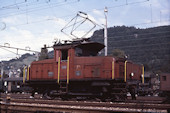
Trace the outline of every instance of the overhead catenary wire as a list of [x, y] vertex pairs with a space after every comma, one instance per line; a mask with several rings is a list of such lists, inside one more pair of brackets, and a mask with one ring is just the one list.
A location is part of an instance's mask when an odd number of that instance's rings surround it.
[[[170, 42], [166, 42], [168, 43], [161, 43], [151, 44], [147, 45], [149, 44], [138, 45], [130, 46], [125, 46], [117, 47], [118, 48], [133, 48], [136, 47], [134, 48], [141, 47], [147, 47], [155, 45], [163, 45], [168, 44], [169, 46]], [[116, 48], [116, 47], [115, 47], [115, 48]]]
[[9, 10], [7, 9], [15, 8], [17, 4], [17, 7], [19, 7], [19, 9], [26, 6], [24, 5], [27, 4], [30, 6], [35, 5], [38, 5], [34, 3], [38, 3], [40, 5], [46, 3], [44, 2], [35, 1], [33, 2], [28, 2], [31, 0], [17, 3], [16, 0], [15, 1], [15, 3], [13, 4], [11, 4], [1, 7], [0, 10]]
[[[35, 21], [29, 22], [30, 23], [27, 22], [22, 24], [14, 25], [15, 26], [20, 26], [25, 25], [38, 23], [46, 21], [50, 21], [51, 20], [52, 21], [57, 19], [55, 18], [51, 18], [47, 19]], [[144, 1], [133, 2], [127, 3], [129, 4], [128, 5], [132, 5], [142, 3], [148, 2], [150, 0], [142, 0]], [[134, 26], [141, 25], [145, 25], [153, 23], [157, 23], [161, 21], [155, 21], [157, 22], [143, 23], [133, 24]], [[121, 7], [127, 5], [127, 4], [122, 4], [124, 5], [113, 6], [107, 8], [112, 8]], [[57, 18], [64, 18], [72, 16], [73, 14], [72, 15], [68, 15], [60, 17]], [[103, 8], [101, 9], [96, 9], [99, 10], [103, 10]], [[91, 11], [86, 11], [89, 12], [93, 12]], [[49, 5], [47, 2], [48, 6], [49, 6]], [[53, 8], [52, 6], [51, 8]], [[27, 13], [28, 13], [28, 12], [27, 11]], [[169, 21], [170, 21], [170, 20], [169, 19]], [[40, 34], [41, 34], [41, 33], [40, 32]]]
[[[144, 2], [147, 2], [148, 0], [140, 1], [140, 2], [131, 2], [131, 3], [128, 3], [128, 5], [134, 5], [134, 4], [144, 3]], [[110, 6], [110, 7], [108, 7], [108, 10], [110, 8], [122, 7], [122, 6], [126, 6], [126, 4], [118, 5], [118, 6]], [[23, 11], [22, 13], [16, 14], [15, 13], [10, 16], [15, 16], [20, 14], [23, 14], [26, 13], [26, 10]], [[72, 15], [66, 15], [66, 16], [63, 16], [63, 17], [69, 17], [75, 15], [75, 14], [72, 14]], [[31, 11], [28, 10], [27, 13], [32, 12], [37, 10], [34, 10], [34, 8]], [[45, 8], [42, 8], [43, 10], [47, 8], [47, 9], [50, 8], [49, 6]], [[103, 10], [103, 8], [100, 8], [96, 10]], [[52, 7], [57, 7], [55, 5], [51, 6], [51, 9]], [[90, 10], [90, 11], [86, 11], [88, 13], [88, 12], [93, 12]], [[0, 16], [0, 18], [3, 18], [1, 16], [4, 16], [2, 15]], [[66, 5], [66, 4], [61, 4], [61, 5]], [[68, 3], [69, 4], [73, 2], [70, 2]], [[5, 14], [5, 15], [8, 15], [8, 14]], [[75, 3], [74, 1], [73, 3]], [[41, 9], [39, 9], [40, 11]], [[62, 18], [62, 17], [59, 17]], [[35, 23], [35, 22], [32, 22]], [[58, 6], [58, 5], [57, 6]], [[60, 6], [60, 5], [59, 5]], [[37, 9], [38, 10], [38, 9]], [[7, 17], [8, 17], [8, 16]], [[26, 24], [25, 25], [26, 25]]]
[[[148, 2], [150, 0], [142, 0], [144, 1], [130, 2], [131, 3], [128, 2], [128, 5], [133, 5], [136, 4]], [[54, 20], [52, 19], [44, 19], [46, 20], [41, 20], [33, 22], [32, 22], [28, 23], [31, 24], [32, 23], [32, 24], [41, 22], [50, 20]], [[107, 8], [114, 8], [119, 7], [126, 6], [127, 4], [121, 4], [123, 5], [111, 6]], [[134, 24], [134, 26], [140, 25], [144, 24], [143, 25], [145, 24], [156, 23], [158, 22], [152, 22], [148, 23], [144, 23]], [[27, 25], [28, 22], [24, 24], [20, 24], [17, 26], [23, 25]], [[99, 8], [99, 9], [96, 10], [103, 10], [103, 7], [102, 9]], [[69, 15], [65, 16], [65, 17], [70, 16], [72, 15]], [[93, 12], [91, 11], [85, 11], [88, 12]], [[63, 17], [59, 17], [59, 18], [63, 18]], [[48, 6], [49, 6], [49, 5], [47, 2]], [[51, 6], [51, 8], [52, 8], [52, 7]], [[28, 13], [28, 12], [27, 11], [27, 13]]]
[[[130, 49], [126, 48], [128, 49], [124, 48], [124, 50], [130, 52], [128, 51], [133, 51], [135, 53], [142, 51], [149, 52], [153, 51], [157, 51], [158, 53], [159, 49], [161, 51], [165, 50], [166, 51], [170, 50], [169, 48], [161, 48], [157, 49], [156, 47], [156, 49], [154, 48], [145, 50], [141, 49], [136, 50]], [[113, 48], [115, 49], [119, 49], [118, 46], [117, 48]], [[110, 52], [111, 52], [111, 51], [110, 50]]]
[[[158, 39], [166, 38], [170, 38], [170, 35], [166, 36], [162, 36], [156, 37], [151, 37], [147, 38], [149, 37], [145, 38], [138, 38], [128, 39], [116, 41], [111, 42], [113, 43], [117, 43], [120, 42], [131, 41], [142, 40], [151, 39], [160, 38]], [[113, 37], [112, 39], [114, 39]]]
[[[114, 35], [114, 37], [109, 37], [109, 39], [117, 39], [118, 37], [118, 39], [122, 37], [134, 37], [130, 39], [128, 38], [129, 39], [125, 38], [120, 40], [115, 40], [113, 43], [121, 42], [130, 40], [134, 41], [132, 40], [144, 40], [148, 39], [148, 38], [142, 38], [139, 36], [146, 36], [147, 37], [147, 35], [151, 35], [155, 34], [153, 35], [160, 34], [170, 33], [169, 31], [160, 31], [162, 32], [157, 32], [147, 33], [143, 33], [137, 34], [139, 38], [135, 38], [134, 34], [132, 35], [124, 35], [124, 32], [119, 32], [119, 35]], [[165, 36], [161, 36], [157, 37], [159, 36], [155, 37], [154, 36], [150, 37], [149, 36], [149, 40], [151, 38], [153, 39], [158, 38], [162, 39], [160, 38], [167, 38], [169, 35]], [[17, 41], [17, 43], [20, 42], [21, 43], [31, 41], [29, 40], [20, 40], [22, 41]], [[56, 33], [58, 32], [49, 32], [51, 34]], [[44, 33], [37, 33], [37, 35], [42, 34]], [[112, 33], [109, 33], [110, 36]], [[60, 32], [59, 30], [58, 34]], [[36, 34], [35, 32], [34, 35]], [[120, 35], [121, 34], [123, 35]]]
[[2, 47], [0, 47], [0, 49], [2, 49], [6, 51], [10, 52], [17, 55], [22, 55], [15, 52], [9, 50]]
[[[142, 51], [146, 52], [145, 53], [149, 52], [154, 51], [158, 53], [158, 51], [162, 51], [160, 52], [165, 51], [169, 51], [170, 49], [165, 47], [152, 48], [143, 50], [144, 49], [139, 49], [133, 50], [135, 49], [129, 49], [128, 47], [126, 48], [127, 47], [122, 48], [116, 47], [112, 47], [114, 48], [109, 48], [110, 52], [110, 53], [115, 49], [119, 49], [127, 52], [132, 51], [133, 51], [133, 56], [134, 54], [134, 53], [138, 53]], [[155, 44], [156, 46], [159, 44]], [[146, 47], [147, 47], [147, 46], [146, 45]], [[136, 48], [136, 47], [135, 46], [135, 48]]]
[[[137, 40], [140, 39], [146, 39], [144, 38], [138, 38], [138, 37], [147, 35], [158, 34], [165, 34], [165, 33], [169, 34], [170, 32], [169, 31], [166, 31], [162, 32], [156, 32], [152, 33], [154, 32], [150, 33], [136, 33], [128, 35], [124, 34], [126, 33], [120, 33], [123, 35], [118, 34], [120, 35], [114, 35], [111, 37], [109, 38], [115, 38], [113, 39], [124, 37], [135, 37], [133, 38]], [[109, 35], [115, 34], [113, 33], [109, 33]], [[154, 38], [153, 36], [149, 38]], [[154, 37], [156, 38], [158, 37]], [[135, 36], [136, 35], [138, 36]], [[168, 34], [168, 36], [169, 36], [169, 35]], [[163, 35], [163, 37], [164, 37], [164, 36]], [[165, 37], [166, 37], [166, 36], [165, 35]]]
[[[130, 25], [133, 26], [144, 25], [156, 23], [160, 23], [160, 21], [160, 20], [153, 21], [152, 19], [152, 21], [144, 23], [138, 23]], [[165, 20], [161, 20], [161, 24], [163, 22], [170, 22], [170, 20], [166, 19], [167, 20], [163, 19]], [[170, 23], [168, 24], [169, 26]]]
[[[109, 6], [106, 8], [112, 9], [110, 8], [115, 8], [124, 6], [138, 4], [147, 2], [150, 0], [142, 0], [144, 1], [132, 2], [131, 2], [127, 4], [126, 3], [124, 4], [113, 6]], [[36, 9], [39, 10], [42, 10], [47, 8], [48, 10], [49, 6], [49, 2], [47, 2], [47, 7], [37, 7], [33, 8], [31, 8], [31, 12], [36, 11]], [[6, 6], [3, 7], [15, 6], [16, 4], [21, 7], [22, 6], [18, 5], [22, 3], [24, 7], [26, 3], [28, 4], [27, 5], [29, 5], [27, 6], [34, 5], [36, 4], [34, 3], [29, 4], [27, 3], [29, 2], [22, 2], [20, 3], [17, 3], [12, 5]], [[73, 2], [68, 2], [67, 0], [67, 3], [65, 2], [57, 2], [55, 5], [53, 5], [51, 5], [51, 9], [53, 7], [57, 7], [55, 6], [56, 5], [59, 6], [57, 5], [62, 5], [64, 4], [59, 4], [62, 3], [66, 3], [66, 4], [63, 5], [72, 4], [71, 3]], [[99, 8], [96, 10], [103, 10], [103, 8]], [[23, 11], [25, 14], [26, 10], [26, 9], [21, 11]], [[14, 14], [10, 16], [18, 15], [19, 14]], [[75, 0], [75, 2], [79, 2], [79, 0]], [[89, 11], [85, 11], [88, 12], [92, 12], [90, 9]], [[5, 15], [8, 15], [8, 13], [5, 13]], [[2, 14], [0, 17], [0, 19], [2, 15], [3, 16]], [[23, 3], [25, 3], [24, 5]], [[30, 12], [29, 10], [28, 12]], [[23, 14], [22, 12], [21, 14]], [[41, 8], [39, 9], [38, 8]]]
[[[134, 33], [134, 34], [126, 35], [125, 32], [118, 32], [119, 35], [114, 35], [114, 37], [120, 38], [120, 37], [126, 37], [126, 36], [134, 36], [135, 34], [137, 34], [137, 35], [142, 35], [143, 36], [143, 35], [151, 35], [151, 34], [162, 34], [162, 33], [170, 33], [170, 31], [168, 30], [167, 31], [161, 31], [161, 32], [150, 32], [150, 33]], [[109, 36], [110, 34], [114, 34], [114, 33], [111, 33], [109, 32]], [[119, 34], [122, 34], [122, 35]], [[129, 33], [129, 32], [128, 32]], [[123, 35], [123, 36], [122, 36]]]
[[[8, 14], [9, 13], [2, 14], [1, 13], [0, 18], [5, 17], [14, 16], [22, 14], [25, 14], [26, 13], [26, 9], [24, 10], [23, 10], [18, 13], [14, 13], [10, 14], [12, 13]], [[47, 5], [48, 6], [44, 6], [32, 8], [27, 11], [28, 13], [33, 12], [35, 12], [41, 10], [49, 9], [50, 7]], [[77, 3], [77, 0], [73, 0], [75, 1], [67, 2], [57, 3], [52, 5], [51, 7], [56, 7], [70, 4]]]
[[[18, 58], [21, 54], [17, 53], [20, 51], [25, 51], [37, 53], [41, 53], [39, 51], [31, 50], [29, 49], [31, 48], [27, 49], [25, 47], [25, 49], [14, 47], [6, 46], [0, 45], [0, 49], [2, 49], [9, 52], [13, 53], [13, 54], [17, 55]], [[15, 49], [17, 51], [15, 52], [8, 50], [9, 49]], [[8, 49], [4, 49], [7, 48], [8, 48]], [[28, 47], [27, 46], [27, 48], [28, 48]]]
[[17, 3], [16, 0], [15, 1], [15, 3], [13, 4], [7, 5], [0, 8], [0, 10], [7, 10], [13, 8], [17, 7], [16, 6], [16, 4], [19, 8], [19, 9], [26, 6], [24, 5], [26, 4], [30, 6], [35, 6], [36, 5], [37, 6], [36, 2], [37, 4], [38, 2], [38, 5], [46, 4], [51, 3], [62, 3], [67, 2], [63, 0], [62, 2], [57, 2], [59, 1], [55, 2], [50, 2], [52, 1], [48, 2], [44, 0], [45, 1], [41, 2], [39, 0], [32, 2], [28, 2], [31, 0]]
[[7, 5], [0, 8], [0, 10], [3, 10], [10, 9], [16, 6], [17, 5], [24, 4], [26, 2], [22, 2], [16, 3], [16, 0], [14, 4]]
[[32, 50], [28, 49], [30, 50], [26, 49], [15, 47], [6, 46], [0, 45], [0, 48], [8, 48], [17, 50], [26, 51], [32, 52], [39, 53], [39, 51]]
[[[106, 7], [109, 9], [116, 8], [129, 5], [134, 5], [148, 2], [150, 0], [142, 0], [144, 1], [133, 2], [129, 2], [127, 5], [126, 3], [121, 5], [113, 6], [108, 7], [110, 6]], [[99, 10], [104, 10], [102, 9], [96, 9]]]
[[[125, 32], [118, 32], [119, 35], [114, 35], [112, 37], [109, 37], [109, 38], [113, 38], [114, 39], [118, 38], [118, 39], [122, 37], [130, 37], [130, 36], [133, 36], [134, 38], [132, 38], [134, 40], [148, 39], [148, 38], [135, 38], [135, 36], [134, 35], [137, 34], [138, 36], [136, 37], [145, 36], [145, 35], [152, 35], [152, 34], [162, 34], [162, 33], [170, 33], [170, 31], [152, 32], [151, 33], [134, 33], [134, 34], [126, 35]], [[161, 37], [154, 37], [152, 36], [152, 37], [149, 37], [149, 38], [162, 38], [162, 36]], [[129, 40], [129, 39], [121, 39], [121, 41], [124, 41], [125, 40], [126, 41], [126, 40]], [[112, 33], [109, 32], [109, 35], [114, 34], [114, 32]], [[122, 34], [121, 36], [120, 34]], [[165, 36], [166, 38], [167, 36]], [[168, 35], [169, 36], [169, 35]], [[163, 37], [164, 37], [164, 36]], [[131, 39], [130, 39], [131, 40]]]
[[[29, 24], [33, 23], [31, 24], [33, 24], [45, 21], [54, 20], [56, 19], [43, 19], [45, 20], [40, 21], [42, 20], [39, 21], [31, 22]], [[144, 3], [150, 0], [142, 0], [144, 1], [137, 2], [127, 3], [129, 4], [128, 5], [133, 4]], [[122, 5], [117, 5], [119, 6], [112, 6], [107, 8], [111, 8], [122, 7]], [[23, 24], [20, 25], [28, 25], [28, 23], [27, 23]], [[138, 25], [144, 24], [146, 23], [142, 23], [140, 24], [135, 24]], [[96, 9], [99, 10], [103, 10], [103, 8], [101, 9]], [[125, 5], [123, 6], [127, 5], [128, 4], [123, 4]], [[145, 24], [149, 24], [151, 23], [147, 23]], [[72, 15], [67, 15], [70, 16]], [[39, 33], [42, 34], [44, 33]], [[20, 26], [19, 24], [18, 26]], [[67, 16], [66, 15], [66, 17], [67, 17]], [[56, 32], [55, 31], [55, 33], [56, 33]]]

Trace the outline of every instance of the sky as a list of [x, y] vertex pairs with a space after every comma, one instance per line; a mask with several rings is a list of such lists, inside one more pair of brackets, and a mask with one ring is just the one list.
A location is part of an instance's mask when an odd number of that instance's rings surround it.
[[[107, 27], [120, 26], [124, 25], [127, 26], [133, 26], [137, 28], [147, 28], [161, 26], [166, 25], [170, 25], [170, 0], [0, 0], [0, 46], [16, 47], [17, 48], [30, 49], [36, 51], [40, 51], [41, 47], [45, 44], [48, 46], [52, 46], [57, 39], [61, 41], [66, 40], [70, 40], [70, 37], [60, 31], [68, 24], [68, 25], [74, 24], [74, 22], [78, 20], [82, 22], [84, 20], [80, 16], [87, 17], [96, 24], [96, 27], [86, 36], [89, 37], [92, 35], [95, 30], [102, 29], [105, 25], [107, 19]], [[23, 54], [28, 52], [19, 50], [0, 47], [0, 61], [19, 57]], [[89, 29], [91, 29], [94, 25], [89, 21], [87, 20], [79, 27], [77, 23], [77, 28], [75, 28], [74, 32], [77, 37], [82, 36], [87, 33]], [[88, 15], [81, 14], [78, 18], [79, 19], [71, 21], [75, 17], [79, 11], [86, 13]], [[68, 35], [73, 28], [69, 27], [70, 28], [64, 29], [64, 32]], [[106, 7], [108, 12], [103, 13]], [[69, 24], [70, 20], [72, 23]]]

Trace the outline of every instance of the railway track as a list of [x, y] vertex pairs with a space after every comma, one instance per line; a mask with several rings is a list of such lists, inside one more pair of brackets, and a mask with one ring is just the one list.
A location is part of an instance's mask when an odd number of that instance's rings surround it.
[[[161, 112], [166, 113], [169, 108], [170, 110], [170, 104], [147, 103], [131, 101], [132, 102], [114, 102], [116, 103], [110, 102], [99, 102], [81, 101], [70, 101], [52, 100], [36, 99], [24, 98], [16, 98], [17, 95], [14, 95], [10, 97], [9, 98], [9, 94], [6, 98], [1, 98], [1, 113], [5, 112], [6, 113], [6, 111], [10, 113], [10, 111], [15, 111], [18, 113], [24, 113], [30, 112], [30, 113], [34, 112], [35, 113], [37, 112], [38, 113], [42, 111], [45, 112], [55, 113], [56, 112], [66, 112], [70, 113], [75, 112], [86, 112], [95, 113], [102, 112], [100, 113], [115, 112]], [[30, 95], [25, 95], [22, 97], [26, 97]], [[5, 97], [6, 96], [4, 95], [1, 97]], [[20, 97], [22, 96], [20, 96], [18, 95]]]
[[[159, 104], [163, 103], [163, 101], [167, 98], [159, 97], [137, 97], [137, 99], [136, 100], [132, 100], [131, 97], [128, 97], [126, 101], [124, 102], [129, 103], [153, 103], [157, 104], [155, 103]], [[31, 94], [27, 93], [23, 94], [18, 93], [20, 94], [13, 94], [15, 93], [11, 94], [7, 94], [1, 93], [0, 95], [0, 99], [6, 98], [7, 96], [14, 99], [30, 99]], [[36, 94], [34, 98], [35, 99], [42, 99], [41, 96], [42, 95]]]
[[87, 102], [69, 101], [62, 101], [42, 100], [35, 100], [21, 99], [19, 100], [11, 100], [1, 101], [1, 107], [2, 113], [4, 112], [2, 111], [9, 111], [7, 110], [17, 111], [36, 112], [40, 111], [53, 112], [75, 112], [163, 112], [163, 113], [167, 112], [167, 109], [170, 108], [170, 105], [152, 104], [131, 103], [117, 103], [93, 102]]

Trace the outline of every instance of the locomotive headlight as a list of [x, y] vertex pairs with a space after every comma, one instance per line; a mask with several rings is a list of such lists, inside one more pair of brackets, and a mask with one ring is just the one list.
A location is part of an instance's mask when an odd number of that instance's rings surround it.
[[19, 84], [18, 86], [17, 84], [17, 88], [20, 88]]
[[4, 84], [4, 86], [7, 86], [7, 81], [5, 81]]
[[134, 75], [134, 73], [131, 73], [132, 78]]

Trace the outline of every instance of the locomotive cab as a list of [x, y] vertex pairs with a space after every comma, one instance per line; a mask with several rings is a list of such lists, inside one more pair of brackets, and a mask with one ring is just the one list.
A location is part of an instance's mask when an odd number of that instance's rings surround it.
[[74, 45], [70, 44], [60, 45], [62, 44], [56, 44], [52, 47], [54, 47], [54, 53], [55, 59], [57, 62], [60, 56], [61, 58], [61, 60], [67, 60], [67, 58], [69, 55], [73, 57], [81, 57], [85, 56], [83, 57], [87, 56], [85, 57], [92, 56], [97, 56], [100, 51], [104, 48], [104, 45], [99, 43], [94, 42], [88, 43], [90, 42], [83, 42], [85, 43], [72, 44]]
[[[85, 42], [85, 41], [83, 42], [67, 44], [62, 44], [64, 45], [58, 44], [54, 45], [54, 58], [56, 62], [60, 62], [62, 66], [64, 63], [65, 62], [67, 62], [67, 67], [65, 63], [65, 68], [67, 68], [67, 71], [69, 71], [67, 74], [69, 74], [69, 79], [82, 79], [87, 77], [88, 76], [92, 78], [92, 73], [87, 73], [90, 71], [94, 73], [92, 68], [98, 68], [98, 71], [100, 71], [102, 67], [102, 64], [104, 60], [104, 57], [99, 57], [98, 55], [100, 51], [104, 48], [104, 45], [96, 42]], [[63, 66], [60, 67], [62, 68], [58, 70], [61, 70], [61, 73], [65, 73], [63, 71], [67, 72], [65, 71]], [[62, 76], [59, 78], [64, 79]], [[65, 75], [66, 76], [66, 72]], [[60, 58], [60, 61], [59, 60]]]
[[79, 45], [76, 45], [75, 48], [75, 56], [79, 57], [84, 56], [98, 56], [99, 52], [104, 48], [104, 45], [99, 43], [94, 42], [92, 43], [83, 43]]

